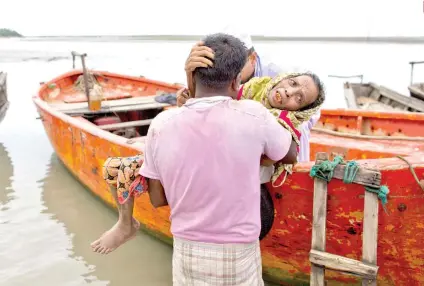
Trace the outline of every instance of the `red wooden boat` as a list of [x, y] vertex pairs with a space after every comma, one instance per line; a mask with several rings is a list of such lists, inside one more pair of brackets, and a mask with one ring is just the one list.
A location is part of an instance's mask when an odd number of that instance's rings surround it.
[[[424, 127], [424, 113], [395, 113], [345, 110], [323, 110], [321, 119], [312, 135], [311, 144], [311, 154], [322, 152], [344, 155], [346, 159], [355, 159], [362, 166], [372, 167], [381, 171], [382, 183], [390, 187], [389, 201], [387, 205], [388, 214], [379, 210], [378, 251], [378, 280], [381, 285], [424, 285], [424, 276], [421, 269], [424, 262], [424, 252], [422, 245], [424, 238], [424, 192], [414, 177], [407, 163], [394, 156], [401, 155], [414, 167], [419, 179], [424, 179]], [[70, 172], [92, 192], [110, 206], [114, 206], [114, 202], [102, 177], [102, 164], [108, 156], [130, 156], [141, 152], [150, 120], [168, 106], [154, 101], [154, 95], [158, 92], [176, 92], [178, 86], [147, 79], [120, 75], [107, 72], [92, 71], [105, 92], [101, 111], [92, 112], [88, 109], [85, 95], [73, 86], [82, 71], [71, 71], [42, 85], [37, 95], [33, 99], [47, 134], [58, 156]], [[282, 285], [309, 285], [313, 192], [313, 179], [308, 175], [313, 162], [297, 164], [294, 172], [279, 189], [268, 185], [275, 210], [275, 215], [272, 229], [261, 242], [265, 278]], [[337, 179], [328, 184], [327, 233], [327, 252], [361, 260], [364, 189], [361, 185], [347, 185]], [[169, 243], [171, 239], [168, 207], [153, 209], [147, 195], [137, 198], [135, 205], [135, 216], [149, 233]], [[357, 285], [358, 279], [327, 271], [328, 286], [343, 283]]]

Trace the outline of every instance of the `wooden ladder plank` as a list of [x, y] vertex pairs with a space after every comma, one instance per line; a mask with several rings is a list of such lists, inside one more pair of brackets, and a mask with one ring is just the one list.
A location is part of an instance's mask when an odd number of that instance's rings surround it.
[[322, 266], [326, 268], [354, 275], [360, 276], [367, 279], [375, 280], [378, 270], [378, 266], [365, 263], [361, 262], [357, 260], [316, 250], [312, 249], [310, 253], [310, 261], [314, 264]]
[[[312, 243], [312, 249], [325, 252], [326, 242], [326, 225], [327, 203], [327, 182], [321, 179], [315, 178], [314, 183], [313, 216]], [[312, 263], [311, 268], [310, 284], [313, 286], [325, 286], [325, 267]], [[316, 164], [320, 161], [328, 160], [328, 153], [317, 153], [316, 160]]]
[[[363, 237], [363, 249], [362, 258], [365, 263], [377, 265], [377, 249], [378, 227], [378, 220], [379, 200], [377, 194], [366, 191], [365, 192], [364, 206]], [[361, 285], [376, 286], [377, 282], [376, 278], [372, 279], [368, 279], [364, 278]]]

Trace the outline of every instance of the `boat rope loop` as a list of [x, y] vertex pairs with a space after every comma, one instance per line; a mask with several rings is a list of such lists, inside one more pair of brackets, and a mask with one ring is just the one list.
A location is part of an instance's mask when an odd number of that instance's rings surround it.
[[357, 173], [359, 169], [359, 166], [356, 161], [351, 161], [347, 162], [344, 174], [343, 181], [344, 183], [348, 184], [352, 183], [355, 178]]
[[322, 162], [318, 164], [316, 164], [311, 168], [310, 175], [312, 177], [317, 178], [330, 182], [333, 176], [335, 167], [339, 164], [343, 162], [343, 158], [340, 156], [336, 156], [332, 162], [328, 160]]
[[377, 194], [378, 198], [381, 200], [382, 206], [387, 215], [388, 213], [386, 208], [387, 200], [387, 195], [389, 192], [389, 190], [387, 186], [382, 186], [379, 188], [375, 188], [367, 186], [365, 186], [365, 189], [369, 192], [371, 192]]
[[[336, 166], [343, 162], [343, 158], [340, 156], [336, 156], [332, 161], [326, 160], [314, 165], [310, 171], [310, 177], [317, 178], [330, 182], [333, 177]], [[359, 169], [359, 164], [355, 161], [350, 161], [346, 163], [346, 167], [344, 172], [343, 181], [344, 183], [349, 184], [353, 182]], [[380, 188], [376, 188], [365, 186], [365, 190], [376, 194], [380, 200], [385, 211], [387, 213], [386, 207], [387, 201], [387, 195], [389, 192], [388, 186], [380, 186]]]

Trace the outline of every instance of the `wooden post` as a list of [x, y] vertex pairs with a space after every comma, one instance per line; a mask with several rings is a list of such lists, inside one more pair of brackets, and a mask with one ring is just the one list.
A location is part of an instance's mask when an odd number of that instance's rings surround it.
[[[312, 249], [321, 251], [325, 253], [326, 239], [326, 225], [327, 203], [327, 182], [321, 179], [315, 178], [314, 181], [314, 190], [313, 213], [312, 247]], [[318, 286], [325, 286], [325, 267], [312, 263], [311, 268], [310, 284]], [[328, 153], [317, 153], [316, 158], [316, 163], [320, 161], [328, 160]]]
[[[378, 269], [377, 262], [377, 245], [378, 223], [378, 211], [379, 203], [377, 194], [369, 192], [365, 190], [363, 234], [363, 262], [325, 252], [326, 236], [327, 191], [327, 182], [315, 177], [314, 182], [313, 220], [312, 237], [312, 242], [310, 256], [311, 268], [310, 285], [315, 286], [325, 286], [325, 268], [362, 277], [362, 286], [369, 285], [376, 286]], [[375, 188], [379, 188], [381, 183], [381, 172], [364, 168], [360, 168], [357, 173], [352, 183], [354, 183]], [[346, 164], [342, 163], [335, 167], [333, 175], [333, 179], [343, 179]], [[329, 159], [327, 153], [317, 153], [316, 160], [316, 164]]]
[[90, 101], [89, 96], [88, 76], [85, 63], [85, 58], [87, 55], [86, 53], [82, 54], [72, 51], [71, 53], [73, 57], [73, 66], [75, 69], [75, 57], [77, 56], [81, 57], [83, 72], [84, 83], [85, 91], [87, 98], [88, 102]]

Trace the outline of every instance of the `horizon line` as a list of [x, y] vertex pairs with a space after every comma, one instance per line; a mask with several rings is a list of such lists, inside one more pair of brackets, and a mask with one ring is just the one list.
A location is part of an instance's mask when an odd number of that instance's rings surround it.
[[[252, 35], [252, 40], [257, 41], [323, 41], [356, 42], [364, 42], [387, 43], [424, 43], [424, 36], [270, 36]], [[110, 38], [128, 39], [149, 40], [199, 40], [206, 36], [202, 35], [168, 35], [164, 34], [162, 35], [55, 35], [33, 36], [23, 36], [23, 38], [78, 38], [82, 39], [95, 38], [101, 38], [105, 39]]]

